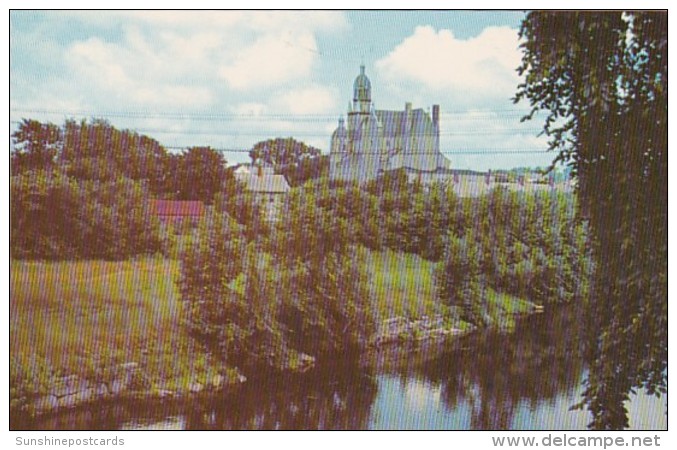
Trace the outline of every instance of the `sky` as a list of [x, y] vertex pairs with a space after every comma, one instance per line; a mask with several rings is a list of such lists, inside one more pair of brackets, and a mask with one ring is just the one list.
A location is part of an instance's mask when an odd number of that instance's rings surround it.
[[258, 141], [278, 137], [293, 137], [328, 152], [331, 134], [352, 98], [352, 85], [362, 63], [372, 84], [372, 101], [377, 109], [403, 109], [406, 101], [426, 110], [440, 104], [440, 148], [454, 168], [479, 170], [547, 166], [555, 156], [547, 151], [546, 137], [538, 136], [543, 121], [519, 122], [529, 105], [511, 103], [520, 80], [516, 71], [521, 59], [517, 32], [524, 13], [517, 11], [36, 11], [10, 11], [10, 124], [15, 127], [21, 119], [28, 118], [62, 124], [66, 118], [103, 118], [119, 129], [131, 129], [155, 138], [172, 151], [205, 144], [223, 151], [230, 164], [248, 160], [246, 152]]

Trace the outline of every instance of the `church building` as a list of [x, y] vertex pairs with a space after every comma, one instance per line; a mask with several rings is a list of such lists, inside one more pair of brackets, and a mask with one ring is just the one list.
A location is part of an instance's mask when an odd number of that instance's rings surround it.
[[411, 103], [405, 103], [405, 110], [375, 110], [371, 100], [371, 83], [365, 72], [365, 66], [360, 66], [360, 73], [354, 81], [352, 103], [349, 107], [346, 122], [341, 116], [337, 128], [332, 134], [330, 152], [330, 178], [335, 179], [362, 182], [370, 180], [388, 171], [403, 168], [411, 180], [417, 179], [426, 182], [444, 178], [448, 175], [449, 161], [439, 152], [439, 124], [440, 112], [439, 105], [432, 105], [432, 115], [422, 109], [412, 109]]

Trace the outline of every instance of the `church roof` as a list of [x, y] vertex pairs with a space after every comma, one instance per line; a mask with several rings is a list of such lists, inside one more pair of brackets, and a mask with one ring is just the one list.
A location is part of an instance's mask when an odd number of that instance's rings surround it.
[[[435, 132], [431, 118], [423, 109], [414, 109], [409, 111], [409, 120], [407, 120], [407, 111], [376, 110], [376, 114], [382, 126], [384, 137], [397, 139], [404, 136], [415, 136], [419, 141], [435, 140]], [[448, 168], [448, 160], [440, 153], [436, 151], [412, 151], [406, 152], [401, 148], [388, 148], [393, 155], [390, 159], [390, 164], [392, 168], [406, 167], [411, 169], [425, 171], [433, 171], [439, 168]], [[430, 148], [435, 147], [430, 144]]]
[[438, 152], [412, 152], [408, 153], [405, 153], [400, 156], [396, 155], [391, 158], [391, 168], [395, 169], [396, 168], [403, 167], [416, 170], [430, 172], [442, 168], [446, 169], [449, 165], [448, 159]]
[[347, 131], [345, 127], [343, 118], [339, 118], [339, 125], [335, 130], [332, 135], [332, 138], [341, 137], [346, 137], [347, 135]]
[[412, 109], [411, 104], [407, 103], [404, 110], [376, 110], [371, 100], [371, 83], [365, 72], [364, 66], [360, 66], [360, 73], [355, 80], [353, 102], [348, 109], [348, 122], [345, 128], [341, 119], [332, 135], [331, 143], [332, 153], [330, 173], [339, 178], [354, 179], [369, 179], [381, 171], [403, 168], [424, 172], [435, 172], [448, 169], [450, 164], [448, 159], [439, 152], [439, 130], [438, 126], [439, 106], [433, 106], [433, 117], [423, 109]]

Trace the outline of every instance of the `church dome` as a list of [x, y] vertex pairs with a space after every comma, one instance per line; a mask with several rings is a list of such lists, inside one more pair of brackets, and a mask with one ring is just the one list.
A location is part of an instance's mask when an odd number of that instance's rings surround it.
[[357, 77], [354, 82], [354, 101], [371, 101], [371, 84], [369, 79], [365, 73], [365, 67], [363, 64], [360, 68], [360, 73]]

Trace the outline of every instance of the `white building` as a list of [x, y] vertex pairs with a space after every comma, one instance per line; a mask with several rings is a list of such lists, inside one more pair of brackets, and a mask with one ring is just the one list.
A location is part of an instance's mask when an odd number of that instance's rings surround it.
[[252, 193], [255, 199], [261, 207], [266, 219], [270, 221], [275, 221], [279, 219], [280, 212], [286, 195], [291, 188], [283, 175], [274, 174], [272, 167], [250, 166], [243, 165], [236, 169], [234, 173], [237, 181], [241, 182], [244, 186], [246, 191]]

